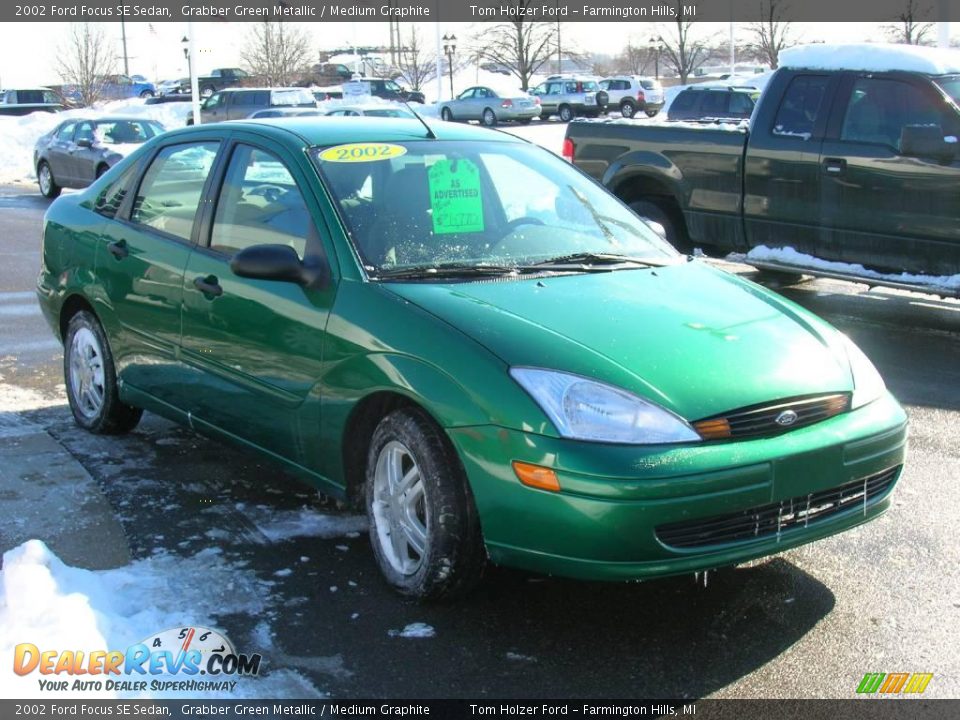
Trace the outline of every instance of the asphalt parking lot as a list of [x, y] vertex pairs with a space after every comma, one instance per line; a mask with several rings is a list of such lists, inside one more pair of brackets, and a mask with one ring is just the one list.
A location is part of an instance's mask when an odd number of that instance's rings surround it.
[[[45, 477], [49, 489], [31, 496], [25, 488], [0, 484], [0, 500], [34, 512], [37, 522], [0, 525], [0, 551], [38, 535], [71, 564], [103, 568], [164, 554], [188, 561], [213, 547], [221, 550], [202, 584], [184, 589], [186, 613], [192, 596], [205, 593], [224, 600], [219, 622], [238, 646], [259, 649], [270, 666], [295, 670], [332, 697], [767, 697], [851, 697], [865, 672], [928, 672], [934, 675], [924, 697], [960, 697], [960, 555], [955, 522], [960, 509], [960, 301], [818, 280], [780, 291], [846, 331], [868, 354], [911, 416], [910, 457], [891, 510], [877, 522], [753, 565], [700, 576], [631, 584], [591, 584], [494, 569], [476, 594], [455, 605], [419, 605], [396, 598], [381, 582], [359, 518], [346, 517], [275, 466], [149, 415], [128, 437], [92, 437], [75, 428], [63, 394], [60, 349], [40, 315], [32, 291], [38, 268], [41, 218], [48, 203], [31, 186], [0, 187], [0, 446], [4, 443], [3, 427], [29, 423], [50, 440], [50, 456], [64, 450], [89, 478], [89, 492], [97, 496], [103, 525], [73, 534], [69, 493], [58, 494], [58, 477]], [[298, 535], [295, 527], [306, 511], [336, 515], [326, 530]], [[252, 614], [230, 599], [238, 593], [259, 593], [258, 611]], [[405, 637], [395, 631], [420, 622], [435, 629], [432, 637]], [[232, 586], [231, 568], [259, 582]], [[750, 269], [731, 264], [729, 269], [751, 275]]]

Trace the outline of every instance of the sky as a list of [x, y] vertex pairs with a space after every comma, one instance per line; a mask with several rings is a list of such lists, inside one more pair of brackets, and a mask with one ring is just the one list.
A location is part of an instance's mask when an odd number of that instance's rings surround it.
[[[64, 43], [69, 27], [68, 23], [19, 23], [0, 23], [0, 88], [58, 83], [55, 60], [58, 48]], [[130, 74], [141, 74], [153, 80], [183, 77], [187, 73], [181, 40], [186, 32], [186, 23], [132, 23], [125, 23]], [[572, 40], [581, 51], [615, 54], [629, 40], [644, 44], [655, 31], [655, 24], [638, 22], [605, 23], [597, 22], [571, 23], [563, 25], [563, 45]], [[198, 70], [202, 74], [215, 67], [240, 66], [240, 49], [251, 24], [228, 22], [194, 23], [198, 59]], [[387, 45], [389, 36], [387, 23], [352, 22], [336, 23], [318, 22], [304, 24], [318, 51], [356, 43], [360, 45]], [[883, 39], [882, 27], [874, 23], [794, 23], [793, 29], [799, 40], [835, 42], [877, 41]], [[450, 23], [440, 26], [440, 34], [455, 33], [461, 43], [475, 32], [477, 26], [465, 23]], [[117, 46], [118, 70], [122, 72], [121, 31], [120, 22], [100, 23]], [[702, 32], [724, 38], [728, 35], [728, 23], [698, 23]], [[435, 36], [435, 23], [416, 23], [423, 38], [430, 44]], [[736, 24], [738, 34], [747, 37], [746, 24]], [[951, 35], [960, 34], [960, 24], [954, 24]], [[413, 24], [404, 23], [402, 31]]]

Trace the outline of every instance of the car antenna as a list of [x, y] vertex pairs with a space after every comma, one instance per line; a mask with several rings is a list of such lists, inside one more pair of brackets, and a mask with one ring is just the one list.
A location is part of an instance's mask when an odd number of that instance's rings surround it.
[[401, 101], [405, 106], [421, 123], [427, 131], [427, 138], [435, 140], [438, 139], [431, 127], [426, 122], [423, 117], [412, 108], [407, 99], [401, 99]]

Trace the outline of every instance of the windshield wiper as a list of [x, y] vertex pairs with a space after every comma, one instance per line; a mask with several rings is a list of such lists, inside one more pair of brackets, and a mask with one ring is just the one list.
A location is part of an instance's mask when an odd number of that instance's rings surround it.
[[514, 265], [443, 264], [444, 265], [429, 265], [407, 266], [394, 268], [380, 269], [373, 273], [374, 279], [411, 279], [484, 276], [514, 274], [521, 270]]
[[582, 252], [548, 259], [529, 265], [524, 266], [524, 269], [531, 268], [541, 268], [563, 266], [583, 267], [588, 268], [595, 266], [608, 266], [603, 269], [616, 265], [636, 265], [648, 267], [663, 267], [674, 263], [672, 258], [666, 258], [662, 260], [656, 258], [636, 257], [614, 253], [592, 252]]

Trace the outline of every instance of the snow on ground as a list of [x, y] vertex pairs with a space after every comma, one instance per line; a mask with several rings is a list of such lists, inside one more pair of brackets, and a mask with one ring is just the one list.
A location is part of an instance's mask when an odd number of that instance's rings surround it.
[[960, 72], [960, 51], [948, 48], [936, 48], [911, 45], [875, 43], [854, 43], [850, 44], [814, 44], [802, 45], [782, 50], [779, 56], [780, 67], [828, 70], [843, 70], [847, 69], [878, 72], [898, 70], [938, 75]]
[[244, 515], [253, 522], [262, 534], [273, 543], [295, 537], [314, 537], [322, 539], [331, 539], [346, 536], [350, 533], [366, 531], [368, 526], [366, 517], [361, 515], [329, 515], [307, 508], [297, 510], [281, 511], [265, 506], [257, 506], [244, 509]]
[[[122, 651], [162, 631], [187, 625], [217, 627], [217, 617], [231, 614], [262, 616], [269, 605], [269, 584], [259, 580], [242, 562], [227, 562], [217, 548], [209, 548], [189, 558], [161, 553], [114, 570], [90, 571], [67, 566], [39, 540], [31, 540], [5, 553], [0, 578], [0, 657], [13, 658], [15, 644], [32, 643], [42, 650]], [[277, 670], [256, 678], [238, 678], [233, 693], [217, 693], [217, 697], [262, 697], [285, 698], [318, 697], [322, 694], [305, 678], [292, 670]], [[28, 698], [58, 694], [39, 690], [38, 672], [23, 676], [0, 672], [0, 698]], [[104, 691], [83, 692], [83, 697], [174, 697], [164, 693], [121, 693]], [[236, 648], [241, 653], [261, 652], [261, 648]], [[53, 675], [44, 679], [73, 680], [69, 675]], [[118, 680], [139, 679], [135, 676], [119, 675]], [[190, 679], [184, 675], [172, 678], [163, 679]]]
[[388, 635], [391, 637], [416, 638], [431, 638], [435, 636], [435, 629], [430, 625], [420, 622], [407, 624], [402, 630], [393, 629], [388, 631]]
[[136, 98], [97, 105], [93, 107], [54, 113], [39, 112], [20, 117], [0, 116], [0, 156], [5, 160], [0, 166], [0, 183], [31, 182], [35, 181], [35, 169], [33, 165], [33, 151], [37, 140], [65, 120], [72, 118], [85, 118], [106, 115], [149, 118], [158, 121], [168, 129], [184, 126], [191, 109], [191, 103], [179, 102], [148, 105], [142, 99]]
[[946, 276], [917, 275], [908, 273], [882, 273], [867, 269], [862, 265], [824, 260], [796, 251], [793, 247], [773, 248], [762, 245], [751, 250], [746, 256], [747, 261], [765, 261], [818, 269], [826, 271], [857, 275], [862, 277], [915, 285], [956, 292], [960, 290], [960, 275]]

